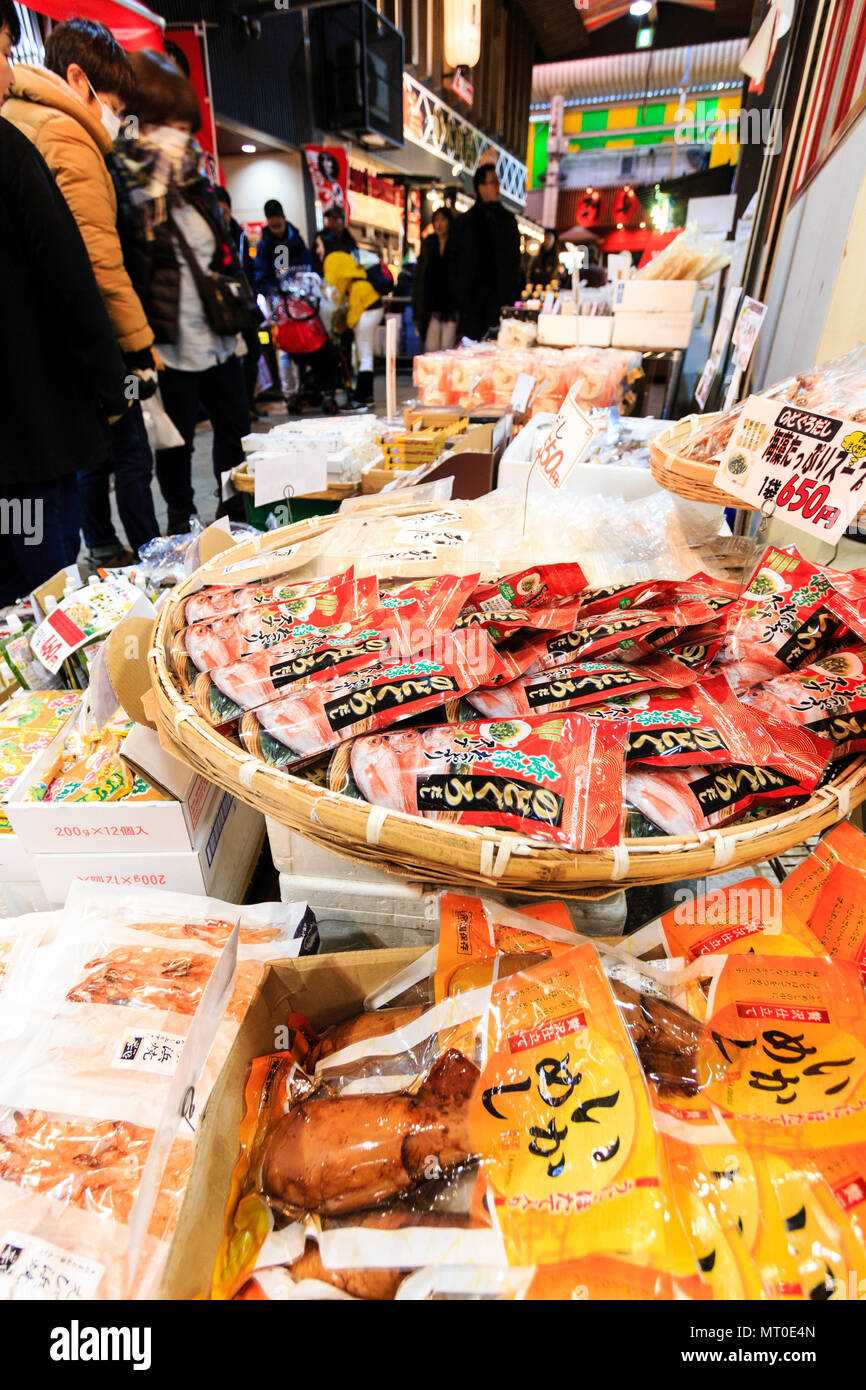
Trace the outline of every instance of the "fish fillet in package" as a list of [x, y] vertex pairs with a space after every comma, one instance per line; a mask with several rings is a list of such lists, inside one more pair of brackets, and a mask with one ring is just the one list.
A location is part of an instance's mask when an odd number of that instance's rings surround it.
[[373, 804], [454, 824], [500, 827], [575, 849], [618, 844], [625, 730], [584, 720], [577, 714], [490, 722], [476, 721], [364, 736], [336, 755], [332, 761], [330, 780], [332, 789], [355, 791]]
[[809, 729], [818, 736], [831, 740], [835, 746], [834, 757], [866, 752], [866, 647], [860, 646], [832, 651], [819, 661], [789, 674], [777, 676], [742, 692], [742, 702], [758, 711]]
[[328, 591], [334, 584], [351, 580], [355, 575], [350, 567], [337, 574], [337, 566], [328, 577], [317, 579], [292, 579], [291, 574], [299, 573], [319, 555], [322, 539], [315, 537], [291, 545], [268, 549], [263, 543], [255, 554], [242, 560], [233, 560], [231, 550], [222, 553], [202, 568], [198, 590], [172, 606], [170, 624], [173, 631], [200, 621], [209, 621], [245, 607], [268, 602], [289, 602], [294, 599]]
[[480, 584], [468, 600], [456, 626], [485, 626], [495, 641], [524, 627], [540, 630], [566, 631], [574, 626], [581, 608], [581, 596], [586, 587], [586, 578], [580, 566], [575, 564], [545, 565], [506, 576], [494, 582]]
[[495, 668], [497, 657], [485, 634], [471, 631], [449, 634], [443, 659], [429, 659], [416, 655], [395, 665], [377, 665], [345, 679], [316, 681], [253, 709], [240, 722], [240, 735], [246, 749], [274, 767], [289, 767], [303, 759], [313, 757], [349, 739], [435, 709], [448, 700], [455, 699], [489, 679]]
[[189, 626], [176, 633], [172, 643], [172, 658], [175, 670], [187, 689], [197, 674], [225, 666], [249, 653], [269, 651], [299, 640], [318, 638], [324, 632], [339, 632], [348, 628], [361, 614], [378, 606], [378, 584], [373, 578], [339, 584], [324, 593], [246, 607], [240, 611]]
[[683, 630], [715, 620], [713, 611], [704, 600], [687, 601], [671, 606], [581, 617], [574, 629], [548, 637], [532, 637], [516, 649], [514, 656], [521, 669], [527, 670], [525, 663], [530, 656], [543, 669], [599, 658], [606, 654], [610, 660], [636, 662], [658, 648], [670, 645]]

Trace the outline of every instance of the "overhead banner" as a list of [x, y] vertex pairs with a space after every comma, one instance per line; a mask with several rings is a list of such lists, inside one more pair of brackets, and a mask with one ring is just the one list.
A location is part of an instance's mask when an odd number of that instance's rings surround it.
[[348, 221], [349, 212], [348, 197], [348, 158], [345, 150], [340, 147], [325, 147], [317, 145], [305, 145], [304, 149], [309, 173], [312, 181], [316, 200], [324, 210], [335, 206], [344, 210]]

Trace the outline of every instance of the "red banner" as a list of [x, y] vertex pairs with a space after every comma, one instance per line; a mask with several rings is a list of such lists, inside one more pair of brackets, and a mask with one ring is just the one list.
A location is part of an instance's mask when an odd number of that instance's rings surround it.
[[346, 151], [339, 147], [325, 147], [317, 145], [305, 145], [304, 149], [309, 173], [312, 181], [316, 200], [324, 211], [333, 206], [341, 207], [346, 214], [347, 222], [349, 217], [348, 198], [348, 162]]

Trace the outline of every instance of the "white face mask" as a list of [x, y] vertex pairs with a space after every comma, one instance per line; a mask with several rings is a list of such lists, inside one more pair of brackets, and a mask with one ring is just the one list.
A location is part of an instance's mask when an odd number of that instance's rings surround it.
[[86, 79], [93, 95], [100, 107], [100, 116], [101, 122], [109, 135], [112, 143], [117, 139], [121, 129], [122, 121], [107, 104], [101, 101], [91, 83]]

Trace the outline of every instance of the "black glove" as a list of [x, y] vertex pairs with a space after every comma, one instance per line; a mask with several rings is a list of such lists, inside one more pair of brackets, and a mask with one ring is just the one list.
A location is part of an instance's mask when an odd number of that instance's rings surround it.
[[153, 396], [158, 388], [158, 377], [151, 348], [124, 353], [124, 360], [127, 371], [134, 381], [127, 380], [129, 399], [143, 401]]

